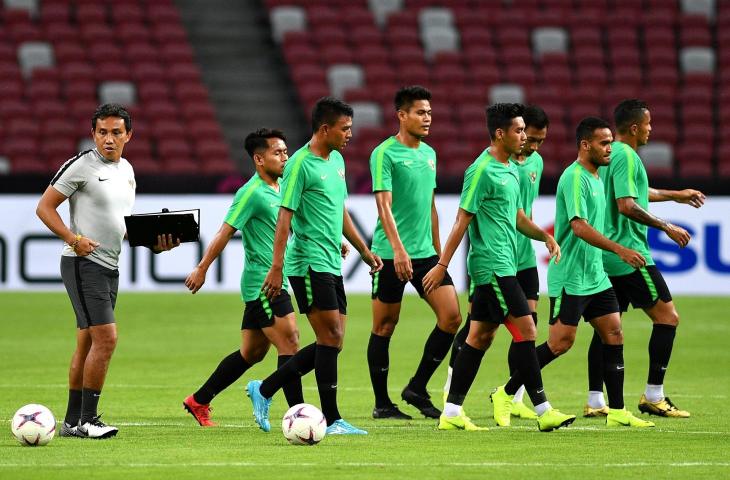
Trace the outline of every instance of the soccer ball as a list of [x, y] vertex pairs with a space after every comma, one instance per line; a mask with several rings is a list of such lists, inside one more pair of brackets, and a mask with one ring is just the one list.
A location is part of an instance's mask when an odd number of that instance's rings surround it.
[[282, 421], [282, 428], [284, 436], [291, 444], [298, 445], [314, 445], [320, 442], [324, 438], [326, 431], [326, 420], [322, 412], [317, 408], [311, 404], [301, 403], [290, 408], [285, 414]]
[[13, 417], [11, 429], [13, 434], [20, 443], [26, 446], [42, 446], [48, 444], [53, 438], [55, 434], [56, 424], [55, 418], [50, 410], [43, 405], [35, 404], [29, 404], [19, 408]]

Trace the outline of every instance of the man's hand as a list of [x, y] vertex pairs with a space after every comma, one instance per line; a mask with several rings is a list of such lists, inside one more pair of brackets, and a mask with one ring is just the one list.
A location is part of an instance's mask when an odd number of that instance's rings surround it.
[[361, 253], [361, 258], [370, 268], [370, 274], [372, 275], [379, 271], [383, 268], [383, 263], [381, 259], [378, 255], [374, 254], [368, 249]]
[[87, 256], [95, 250], [100, 244], [92, 239], [82, 236], [77, 240], [79, 241], [74, 241], [71, 245], [75, 254], [78, 256]]
[[440, 287], [445, 276], [447, 269], [442, 264], [437, 264], [425, 275], [422, 282], [424, 289], [425, 295], [428, 295]]
[[261, 290], [266, 296], [270, 300], [279, 294], [281, 290], [283, 282], [283, 276], [282, 267], [278, 267], [272, 266], [269, 270], [266, 276]]
[[670, 223], [667, 223], [664, 231], [673, 241], [683, 248], [688, 244], [692, 236], [683, 228]]
[[692, 189], [685, 189], [677, 192], [675, 200], [678, 203], [688, 204], [695, 208], [700, 208], [704, 203], [706, 196], [700, 191]]
[[196, 266], [193, 270], [188, 276], [185, 281], [185, 285], [194, 295], [204, 285], [206, 278], [206, 270], [200, 267], [201, 266]]
[[548, 235], [548, 239], [545, 241], [546, 247], [549, 253], [549, 257], [551, 258], [555, 257], [555, 264], [558, 264], [561, 258], [561, 251], [560, 247], [556, 241], [552, 236]]
[[163, 234], [157, 236], [157, 244], [154, 246], [152, 248], [154, 252], [159, 253], [164, 251], [168, 251], [179, 246], [181, 242], [180, 243], [180, 239], [176, 239], [174, 242], [171, 234]]
[[341, 256], [343, 260], [346, 259], [350, 252], [350, 248], [349, 244], [343, 241], [341, 244]]
[[406, 282], [411, 280], [413, 276], [413, 269], [411, 259], [407, 253], [403, 248], [398, 250], [394, 250], [394, 260], [393, 260], [395, 272], [398, 279], [403, 282]]
[[638, 252], [634, 250], [625, 247], [621, 247], [623, 248], [618, 252], [618, 256], [622, 259], [621, 260], [635, 268], [640, 268], [646, 266], [646, 261], [644, 257]]

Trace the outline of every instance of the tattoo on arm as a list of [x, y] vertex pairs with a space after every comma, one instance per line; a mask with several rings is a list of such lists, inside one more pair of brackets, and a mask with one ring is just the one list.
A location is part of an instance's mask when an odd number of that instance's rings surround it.
[[663, 230], [667, 224], [667, 222], [649, 212], [641, 207], [638, 203], [634, 203], [629, 212], [627, 212], [626, 216], [639, 223], [652, 227]]

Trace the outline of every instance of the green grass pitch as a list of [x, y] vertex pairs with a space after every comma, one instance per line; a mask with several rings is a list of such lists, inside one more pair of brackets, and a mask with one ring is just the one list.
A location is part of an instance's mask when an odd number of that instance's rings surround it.
[[[0, 437], [0, 478], [143, 478], [147, 479], [264, 478], [326, 479], [375, 478], [461, 479], [466, 478], [730, 478], [730, 422], [728, 418], [730, 355], [730, 298], [676, 298], [681, 323], [665, 387], [676, 404], [692, 413], [691, 419], [656, 419], [656, 430], [607, 430], [601, 420], [580, 418], [586, 398], [586, 352], [591, 333], [588, 325], [581, 325], [574, 350], [547, 367], [542, 376], [552, 405], [580, 416], [570, 428], [540, 434], [533, 422], [515, 420], [507, 430], [493, 427], [487, 432], [438, 432], [434, 420], [374, 421], [371, 417], [373, 402], [366, 362], [366, 347], [371, 323], [368, 297], [351, 295], [346, 340], [339, 367], [339, 402], [343, 417], [371, 433], [362, 437], [328, 437], [316, 447], [289, 446], [279, 431], [279, 420], [286, 409], [283, 395], [277, 395], [272, 406], [272, 433], [264, 434], [255, 427], [243, 387], [248, 380], [263, 377], [276, 365], [274, 352], [213, 401], [213, 417], [222, 426], [202, 430], [181, 407], [182, 399], [199, 387], [221, 358], [238, 347], [241, 303], [235, 294], [134, 294], [121, 291], [117, 311], [119, 340], [100, 405], [104, 420], [121, 428], [118, 437], [102, 441], [56, 438], [45, 448], [24, 448], [10, 435], [9, 420], [16, 409], [26, 403], [45, 403], [60, 420], [65, 412], [67, 367], [73, 347], [74, 323], [70, 304], [64, 293], [0, 293], [0, 417], [6, 422]], [[416, 411], [400, 401], [399, 392], [414, 371], [433, 318], [427, 306], [415, 297], [405, 298], [402, 317], [391, 346], [390, 392], [393, 399], [412, 415]], [[507, 331], [502, 329], [486, 357], [464, 407], [478, 425], [493, 426], [488, 391], [506, 380]], [[629, 312], [623, 321], [626, 341], [626, 404], [634, 413], [646, 379], [647, 344], [651, 323], [641, 312]], [[440, 406], [445, 364], [436, 373], [429, 386], [436, 404]], [[319, 405], [312, 374], [304, 378], [305, 400]], [[304, 345], [314, 337], [304, 316], [298, 319]], [[540, 303], [540, 339], [546, 338], [546, 300]]]

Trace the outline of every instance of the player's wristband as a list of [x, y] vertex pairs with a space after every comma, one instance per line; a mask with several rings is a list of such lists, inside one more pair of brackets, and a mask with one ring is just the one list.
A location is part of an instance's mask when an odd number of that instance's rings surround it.
[[82, 235], [80, 234], [76, 234], [75, 239], [70, 245], [70, 247], [74, 250], [75, 250], [79, 243], [82, 237]]
[[448, 269], [448, 265], [445, 265], [439, 262], [437, 262], [437, 265], [439, 265], [445, 268], [446, 269]]

